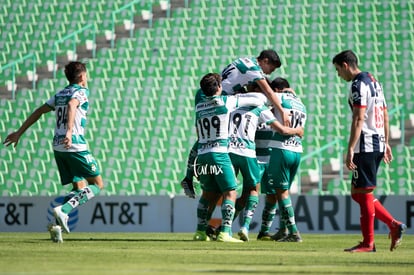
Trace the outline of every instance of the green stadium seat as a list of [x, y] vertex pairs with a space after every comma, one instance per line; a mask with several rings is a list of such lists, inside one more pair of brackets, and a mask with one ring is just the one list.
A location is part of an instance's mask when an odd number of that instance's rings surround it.
[[119, 183], [114, 185], [116, 189], [116, 194], [121, 195], [136, 195], [135, 184], [128, 179], [124, 179]]
[[1, 184], [0, 185], [1, 196], [4, 197], [6, 197], [11, 196], [9, 197], [15, 196], [19, 196], [20, 194], [20, 185], [17, 183], [12, 179], [9, 179], [7, 180]]
[[[191, 9], [179, 9], [172, 11], [171, 18], [154, 21], [153, 27], [135, 31], [134, 38], [118, 38], [115, 49], [98, 49], [96, 59], [88, 61], [90, 80], [92, 109], [88, 130], [93, 153], [102, 163], [103, 170], [108, 176], [110, 193], [116, 194], [115, 184], [128, 169], [128, 174], [134, 182], [136, 194], [171, 193], [174, 188], [176, 193], [182, 193], [175, 183], [168, 184], [167, 180], [180, 178], [189, 149], [195, 139], [193, 123], [193, 98], [200, 76], [209, 71], [220, 71], [224, 65], [240, 55], [255, 55], [264, 47], [275, 47], [282, 57], [283, 65], [275, 74], [286, 77], [303, 98], [309, 113], [307, 133], [304, 154], [339, 136], [346, 137], [349, 133], [343, 122], [349, 112], [346, 102], [347, 84], [342, 82], [333, 70], [328, 70], [333, 55], [344, 48], [352, 48], [360, 54], [365, 67], [383, 82], [390, 108], [403, 102], [408, 111], [414, 108], [414, 98], [411, 93], [398, 94], [389, 91], [412, 91], [413, 51], [413, 5], [410, 1], [390, 2], [381, 1], [354, 3], [327, 1], [306, 1], [300, 4], [293, 1], [257, 1], [238, 0], [229, 5], [222, 1], [191, 1]], [[39, 66], [52, 58], [54, 40], [83, 25], [94, 24], [102, 35], [110, 26], [111, 11], [127, 3], [122, 0], [108, 1], [60, 2], [56, 0], [45, 1], [9, 1], [3, 9], [7, 14], [0, 21], [5, 30], [0, 34], [2, 51], [0, 61], [24, 55], [30, 50], [36, 51]], [[52, 132], [43, 133], [42, 129], [54, 123], [52, 115], [31, 130], [19, 146], [27, 150], [0, 150], [11, 163], [18, 156], [28, 161], [27, 170], [33, 169], [29, 162], [39, 165], [42, 177], [59, 181], [55, 167], [50, 167], [53, 162], [51, 143]], [[3, 107], [4, 101], [0, 99], [0, 130], [5, 131], [18, 127], [29, 112], [67, 83], [61, 71], [56, 81], [39, 80], [36, 94], [27, 90], [17, 93], [18, 100]], [[108, 163], [115, 152], [125, 158], [119, 162], [123, 169], [113, 169]], [[57, 16], [75, 19], [78, 23], [72, 26], [55, 24]], [[387, 175], [380, 174], [381, 180], [403, 174], [403, 170], [392, 166]], [[19, 64], [19, 72], [25, 77], [29, 64]], [[401, 167], [408, 162], [396, 157], [396, 161]], [[44, 191], [45, 195], [62, 191], [53, 189]], [[13, 22], [12, 10], [21, 15]], [[11, 74], [2, 71], [1, 82]], [[330, 150], [324, 157], [328, 159], [336, 154]], [[380, 187], [383, 193], [398, 191]], [[143, 167], [154, 167], [159, 170], [149, 172]], [[66, 50], [71, 44], [64, 43], [61, 48]], [[390, 68], [400, 74], [388, 74]], [[110, 131], [100, 129], [109, 124]], [[125, 159], [136, 161], [132, 166]], [[121, 14], [119, 20], [121, 24], [125, 14]], [[134, 166], [139, 172], [133, 173]], [[410, 190], [407, 184], [404, 190]]]
[[58, 189], [59, 191], [58, 185], [59, 183], [54, 181], [50, 179], [46, 179], [38, 186], [39, 190], [39, 195], [44, 196], [54, 196], [58, 194]]
[[34, 196], [39, 195], [39, 191], [38, 184], [35, 180], [31, 179], [26, 179], [25, 181], [24, 188], [21, 188], [20, 191], [19, 195], [22, 196]]
[[397, 186], [397, 188], [393, 187], [395, 194], [400, 195], [413, 195], [414, 191], [414, 186], [412, 178], [398, 178], [397, 183], [392, 186]]
[[330, 181], [327, 185], [327, 192], [332, 195], [349, 195], [350, 193], [350, 185], [349, 181], [342, 180], [338, 179], [337, 179]]
[[139, 183], [136, 184], [136, 190], [140, 190], [138, 194], [143, 195], [156, 195], [157, 193], [154, 182], [152, 180], [144, 178], [142, 178]]

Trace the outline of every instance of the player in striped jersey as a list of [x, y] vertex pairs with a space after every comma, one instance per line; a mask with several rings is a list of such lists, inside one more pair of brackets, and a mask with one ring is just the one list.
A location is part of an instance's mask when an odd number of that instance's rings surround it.
[[[302, 140], [300, 136], [284, 136], [277, 132], [274, 132], [269, 145], [271, 149], [270, 158], [268, 167], [267, 178], [262, 181], [262, 192], [266, 194], [265, 206], [262, 216], [262, 226], [257, 239], [263, 239], [271, 226], [277, 204], [278, 204], [280, 213], [280, 225], [279, 232], [274, 235], [274, 240], [292, 242], [301, 242], [302, 240], [295, 223], [294, 211], [289, 193], [290, 188], [298, 168], [302, 151]], [[291, 115], [291, 128], [304, 127], [306, 122], [306, 108], [299, 98], [294, 93], [284, 90], [290, 86], [286, 79], [280, 78], [276, 78], [271, 84], [285, 109]], [[281, 122], [283, 120], [277, 112], [275, 115]], [[289, 234], [284, 234], [286, 229]]]
[[377, 218], [389, 227], [391, 240], [390, 250], [393, 251], [402, 242], [402, 235], [406, 228], [406, 225], [396, 220], [373, 194], [376, 184], [377, 172], [382, 159], [386, 164], [391, 162], [393, 157], [389, 142], [389, 121], [386, 102], [381, 84], [369, 73], [361, 71], [358, 66], [358, 58], [352, 50], [346, 50], [337, 54], [332, 61], [339, 77], [351, 83], [348, 102], [352, 112], [352, 119], [346, 159], [346, 167], [353, 172], [351, 192], [351, 197], [360, 205], [360, 223], [363, 239], [360, 244], [344, 250], [350, 252], [375, 252], [374, 235], [374, 219]]
[[269, 126], [280, 132], [284, 135], [303, 135], [303, 128], [294, 128], [286, 127], [278, 121], [267, 106], [263, 105], [258, 107], [252, 106], [239, 107], [231, 113], [229, 128], [230, 132], [229, 137], [229, 152], [232, 163], [237, 175], [239, 171], [243, 178], [243, 190], [241, 195], [236, 202], [236, 215], [245, 208], [244, 216], [242, 218], [243, 225], [238, 233], [241, 240], [245, 241], [249, 240], [248, 234], [251, 221], [258, 203], [258, 188], [260, 180], [260, 169], [257, 162], [256, 155], [255, 135], [258, 124], [264, 124]]
[[[221, 74], [222, 78], [222, 89], [223, 95], [232, 95], [236, 92], [244, 90], [246, 86], [253, 83], [257, 84], [275, 108], [283, 115], [284, 115], [283, 110], [278, 99], [274, 94], [266, 79], [265, 74], [270, 74], [282, 65], [279, 56], [274, 50], [268, 49], [261, 52], [257, 58], [245, 57], [236, 59], [230, 64], [224, 68]], [[193, 167], [194, 161], [197, 155], [196, 151], [197, 145], [195, 143], [190, 152], [187, 163], [186, 175], [181, 184], [187, 197], [195, 198], [193, 183], [194, 170]], [[203, 92], [199, 89], [195, 97], [195, 105], [203, 98]], [[288, 125], [289, 118], [285, 115], [284, 117], [285, 125]]]
[[18, 130], [8, 135], [3, 143], [7, 146], [11, 144], [17, 145], [22, 134], [44, 114], [55, 110], [56, 121], [53, 142], [54, 157], [57, 164], [61, 180], [62, 185], [72, 184], [72, 190], [65, 199], [64, 204], [54, 208], [54, 213], [57, 220], [65, 232], [69, 233], [69, 228], [68, 224], [69, 214], [74, 208], [85, 203], [98, 194], [103, 187], [103, 181], [100, 175], [100, 171], [96, 160], [90, 153], [84, 136], [86, 121], [86, 115], [89, 108], [89, 91], [87, 87], [87, 70], [85, 64], [80, 62], [75, 61], [68, 63], [65, 67], [65, 75], [70, 84], [54, 95], [44, 104], [38, 108], [26, 119]]

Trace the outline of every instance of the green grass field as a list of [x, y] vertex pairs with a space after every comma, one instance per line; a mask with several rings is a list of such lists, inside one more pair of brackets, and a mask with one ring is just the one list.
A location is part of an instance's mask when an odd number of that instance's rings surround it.
[[64, 243], [58, 244], [50, 241], [48, 233], [0, 233], [0, 274], [89, 274], [233, 274], [414, 274], [414, 236], [405, 235], [401, 246], [394, 252], [389, 251], [389, 241], [386, 235], [376, 234], [377, 253], [345, 253], [343, 249], [354, 245], [360, 240], [360, 235], [327, 235], [303, 234], [304, 243], [284, 243], [255, 241], [256, 234], [251, 233], [251, 242], [240, 243], [194, 242], [190, 233], [79, 233], [75, 232], [68, 235], [64, 234]]

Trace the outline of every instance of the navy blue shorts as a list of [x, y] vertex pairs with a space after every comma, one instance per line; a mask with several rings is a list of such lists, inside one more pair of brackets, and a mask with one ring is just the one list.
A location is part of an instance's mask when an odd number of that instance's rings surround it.
[[355, 153], [354, 156], [353, 161], [356, 165], [357, 169], [353, 171], [352, 180], [352, 184], [354, 188], [370, 189], [374, 189], [377, 184], [377, 174], [379, 166], [383, 158], [384, 154], [383, 152], [372, 152], [368, 153]]

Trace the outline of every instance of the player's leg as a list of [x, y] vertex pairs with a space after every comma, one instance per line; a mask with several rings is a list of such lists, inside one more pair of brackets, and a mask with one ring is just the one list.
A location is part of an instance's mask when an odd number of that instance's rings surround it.
[[246, 198], [244, 215], [243, 216], [242, 225], [238, 234], [240, 238], [244, 241], [249, 241], [248, 233], [250, 228], [250, 224], [252, 220], [259, 202], [259, 190], [260, 169], [257, 163], [256, 158], [243, 157], [244, 164], [241, 168], [241, 172], [243, 177], [243, 190], [242, 197], [245, 196]]
[[[201, 182], [202, 193], [197, 206], [197, 226], [196, 231], [193, 237], [193, 240], [200, 241], [210, 241], [209, 235], [207, 237], [206, 231], [208, 224], [215, 206], [218, 199], [221, 195], [221, 190], [217, 185], [215, 181], [213, 176], [209, 174], [207, 170], [201, 172], [199, 176], [200, 184]], [[205, 154], [200, 156], [199, 161], [200, 165], [207, 166], [211, 164], [209, 154]]]
[[200, 241], [208, 241], [210, 240], [206, 233], [206, 231], [209, 219], [209, 209], [211, 202], [210, 203], [212, 193], [207, 191], [203, 190], [197, 207], [197, 226], [196, 231], [193, 237], [193, 240]]
[[272, 151], [269, 167], [269, 177], [272, 181], [276, 190], [276, 194], [278, 202], [280, 218], [280, 226], [279, 231], [286, 227], [288, 231], [288, 235], [279, 239], [280, 242], [300, 242], [302, 241], [296, 225], [293, 205], [289, 193], [289, 191], [291, 184], [300, 162], [300, 154], [292, 151], [274, 148]]
[[223, 201], [221, 207], [222, 218], [222, 222], [220, 232], [217, 238], [217, 241], [224, 242], [243, 242], [240, 240], [236, 239], [231, 236], [232, 228], [232, 224], [235, 212], [235, 203], [237, 195], [236, 191], [237, 187], [236, 177], [234, 171], [229, 155], [226, 153], [211, 153], [212, 158], [211, 163], [213, 168], [219, 168], [214, 176], [215, 180], [221, 191], [223, 195]]
[[277, 189], [277, 195], [279, 207], [280, 215], [280, 219], [286, 226], [288, 230], [289, 234], [286, 236], [277, 241], [284, 242], [302, 242], [302, 240], [296, 225], [295, 220], [294, 210], [290, 196], [288, 190]]
[[358, 153], [354, 155], [353, 161], [357, 167], [353, 172], [352, 179], [351, 197], [360, 206], [360, 226], [363, 239], [358, 246], [343, 250], [349, 252], [375, 252], [374, 237], [374, 224], [375, 214], [374, 197], [372, 193], [376, 185], [376, 180], [377, 166], [373, 153]]
[[[373, 201], [374, 208], [375, 213], [375, 217], [387, 225], [390, 231], [389, 236], [391, 240], [390, 250], [392, 251], [398, 247], [401, 243], [402, 239], [402, 235], [405, 231], [407, 227], [405, 224], [395, 219], [392, 215], [382, 204], [377, 198], [376, 199], [373, 194], [369, 199]], [[383, 158], [383, 154], [375, 154], [374, 156], [376, 165], [375, 167], [377, 171], [380, 164]]]
[[[68, 214], [75, 208], [87, 202], [99, 194], [100, 191], [103, 187], [103, 182], [98, 165], [95, 159], [87, 150], [83, 152], [64, 153], [68, 161], [70, 161], [70, 172], [74, 175], [74, 179], [79, 179], [83, 177], [88, 181], [88, 185], [79, 190], [79, 192], [62, 205], [55, 208], [54, 212], [57, 219], [65, 231], [69, 233], [69, 228], [67, 224], [68, 218]], [[78, 180], [75, 184], [79, 186], [81, 185], [83, 180]]]
[[275, 191], [273, 189], [269, 184], [268, 179], [268, 167], [269, 163], [270, 155], [262, 159], [258, 159], [258, 163], [260, 174], [259, 178], [261, 179], [260, 190], [261, 194], [265, 194], [265, 205], [262, 214], [261, 228], [257, 237], [258, 240], [272, 240], [271, 238], [270, 229], [273, 223], [274, 218], [276, 213], [277, 205], [277, 200], [275, 195]]
[[86, 181], [81, 178], [77, 179], [74, 179], [74, 182], [72, 182], [72, 190], [64, 197], [63, 204], [67, 202], [70, 199], [80, 192], [80, 190], [87, 186], [87, 181]]
[[[242, 194], [236, 199], [235, 206], [235, 211], [234, 220], [237, 218], [240, 213], [244, 208], [245, 207], [248, 195], [244, 187], [244, 176], [243, 178], [243, 183]], [[242, 161], [242, 157], [238, 155], [233, 153], [229, 153], [229, 155], [234, 171], [236, 178], [241, 170], [241, 168], [244, 164]]]
[[[213, 225], [210, 223], [212, 215], [217, 206], [219, 202], [220, 198], [222, 198], [222, 194], [217, 192], [215, 196], [211, 198], [208, 210], [207, 218], [208, 222], [208, 224], [206, 229], [206, 233], [208, 237], [210, 237], [211, 240], [216, 240], [218, 235], [220, 231], [220, 226], [217, 226]], [[220, 204], [221, 206], [221, 201]]]
[[[272, 240], [272, 236], [270, 234], [270, 230], [276, 213], [277, 205], [277, 199], [275, 194], [266, 194], [265, 200], [265, 204], [264, 208], [262, 212], [262, 219], [260, 231], [257, 237], [258, 240]], [[263, 181], [262, 180], [262, 192], [266, 191], [264, 189], [263, 191], [265, 185]]]
[[[82, 181], [76, 180], [76, 177], [72, 173], [71, 166], [71, 161], [67, 153], [60, 152], [54, 151], [55, 162], [56, 162], [62, 186], [64, 185], [72, 184], [72, 189], [65, 197], [63, 201], [63, 205], [65, 203], [79, 192], [78, 187], [84, 187], [87, 185]], [[67, 221], [69, 216], [61, 211], [61, 206], [54, 209], [54, 217], [55, 215], [57, 225], [51, 224], [48, 225], [48, 229], [50, 233], [52, 241], [58, 242], [58, 231], [62, 229], [62, 224], [66, 227], [64, 231], [68, 232], [68, 228]], [[58, 213], [55, 212], [57, 208]], [[60, 238], [62, 235], [60, 231]]]

